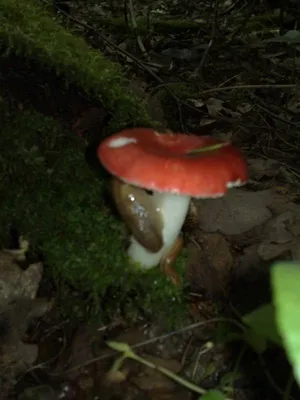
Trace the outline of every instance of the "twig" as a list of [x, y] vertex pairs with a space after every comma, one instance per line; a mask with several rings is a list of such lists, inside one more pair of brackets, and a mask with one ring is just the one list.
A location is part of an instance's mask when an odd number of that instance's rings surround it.
[[207, 59], [209, 52], [213, 45], [215, 39], [218, 20], [219, 0], [215, 0], [214, 20], [212, 26], [210, 38], [209, 42], [202, 57], [199, 65], [196, 71], [200, 76], [202, 79], [202, 71]]
[[143, 55], [144, 56], [146, 57], [147, 56], [147, 52], [142, 41], [140, 36], [137, 33], [137, 26], [133, 4], [133, 0], [128, 0], [128, 4], [129, 12], [133, 29], [136, 36], [136, 39], [139, 47]]
[[[108, 374], [113, 373], [120, 370], [121, 367], [126, 358], [134, 360], [148, 367], [158, 371], [187, 389], [201, 395], [208, 393], [208, 391], [198, 386], [191, 382], [190, 382], [169, 370], [161, 366], [157, 365], [150, 361], [144, 358], [139, 356], [133, 352], [131, 347], [125, 343], [109, 341], [107, 345], [116, 351], [123, 353], [122, 356], [117, 359]], [[226, 397], [225, 400], [231, 400]]]
[[194, 334], [192, 334], [186, 346], [185, 345], [185, 349], [182, 355], [180, 362], [181, 367], [183, 367], [186, 361], [187, 356], [190, 348], [193, 342], [194, 338]]
[[222, 87], [218, 87], [202, 91], [201, 94], [224, 91], [231, 90], [248, 89], [267, 88], [296, 88], [299, 86], [296, 84], [260, 84], [258, 85], [241, 85]]
[[[209, 320], [197, 322], [184, 327], [175, 331], [164, 334], [144, 341], [131, 346], [132, 349], [140, 348], [158, 341], [165, 340], [173, 336], [181, 334], [208, 324], [212, 324], [220, 322], [227, 322], [232, 324], [236, 326], [243, 331], [245, 330], [245, 327], [239, 322], [233, 319], [220, 317], [221, 318], [213, 318]], [[110, 352], [110, 353], [91, 359], [79, 365], [59, 373], [49, 373], [49, 376], [60, 376], [77, 370], [97, 362], [101, 360], [113, 357], [115, 354], [114, 352]]]
[[[165, 82], [140, 60], [132, 54], [121, 48], [109, 39], [100, 33], [95, 29], [91, 26], [81, 21], [62, 10], [57, 6], [54, 7], [61, 12], [60, 13], [70, 20], [76, 24], [81, 26], [95, 35], [112, 48], [133, 61], [137, 65], [140, 67], [159, 83], [162, 84]], [[180, 101], [178, 97], [167, 88], [165, 87], [165, 91], [177, 102], [177, 106], [179, 114], [179, 119], [182, 132], [185, 132], [185, 127], [183, 122]], [[48, 5], [50, 4], [48, 0], [39, 0]]]
[[[243, 29], [249, 21], [251, 18], [257, 1], [253, 0], [252, 4], [250, 4], [250, 7], [248, 11], [244, 17], [242, 22], [238, 28], [233, 32], [230, 38], [229, 43], [231, 43], [234, 39]], [[246, 7], [248, 4], [249, 3], [246, 3]]]
[[271, 116], [271, 117], [276, 119], [288, 125], [292, 126], [296, 128], [299, 128], [299, 122], [298, 124], [283, 118], [275, 112], [273, 112], [266, 107], [262, 105], [258, 104], [255, 106], [260, 109]]
[[199, 350], [195, 361], [191, 380], [194, 381], [196, 376], [197, 371], [199, 362], [202, 355], [206, 354], [206, 353], [211, 351], [214, 347], [214, 345], [212, 342], [208, 342], [206, 343], [205, 343], [202, 350]]
[[289, 400], [291, 398], [290, 394], [292, 386], [295, 380], [293, 373], [291, 373], [290, 377], [286, 386], [283, 396], [283, 400]]
[[128, 14], [127, 0], [124, 0], [124, 9], [123, 7], [124, 14], [124, 18], [126, 26], [129, 27]]
[[[269, 383], [277, 393], [281, 396], [282, 396], [285, 394], [284, 390], [283, 390], [279, 387], [277, 383], [273, 378], [269, 371], [265, 361], [263, 357], [260, 355], [258, 355], [258, 357], [262, 367], [262, 369], [266, 376]], [[291, 396], [289, 396], [289, 399], [294, 400], [296, 400]]]

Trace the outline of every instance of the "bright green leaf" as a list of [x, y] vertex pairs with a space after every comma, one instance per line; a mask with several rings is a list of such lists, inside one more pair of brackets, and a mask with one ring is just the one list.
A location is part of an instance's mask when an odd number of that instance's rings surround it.
[[257, 354], [261, 354], [266, 350], [267, 346], [267, 342], [265, 338], [261, 335], [256, 333], [252, 328], [249, 328], [244, 331], [242, 335], [242, 340], [248, 344]]
[[129, 345], [126, 343], [119, 342], [113, 341], [107, 341], [107, 345], [114, 350], [117, 351], [125, 353], [131, 353], [131, 349]]
[[[279, 335], [275, 318], [275, 310], [273, 304], [267, 304], [258, 308], [252, 312], [246, 315], [242, 318], [243, 322], [249, 326], [255, 334], [260, 335], [263, 339], [268, 340], [280, 346], [282, 345], [282, 341], [280, 335]], [[262, 340], [259, 346], [258, 338], [254, 338], [253, 334], [252, 341], [262, 349]], [[247, 334], [248, 338], [249, 340], [249, 334]]]
[[271, 278], [274, 302], [276, 309], [276, 316], [279, 330], [282, 335], [284, 344], [287, 352], [288, 357], [293, 367], [295, 377], [300, 385], [300, 264], [291, 262], [281, 262], [276, 264], [272, 267], [271, 274]]

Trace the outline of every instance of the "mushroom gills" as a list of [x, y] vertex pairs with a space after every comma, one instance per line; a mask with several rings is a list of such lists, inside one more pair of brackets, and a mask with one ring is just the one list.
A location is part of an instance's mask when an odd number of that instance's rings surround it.
[[164, 246], [163, 235], [163, 220], [160, 209], [153, 201], [153, 196], [144, 189], [128, 184], [114, 177], [112, 180], [112, 194], [118, 211], [123, 218], [126, 225], [138, 242], [150, 252], [155, 253], [159, 251]]

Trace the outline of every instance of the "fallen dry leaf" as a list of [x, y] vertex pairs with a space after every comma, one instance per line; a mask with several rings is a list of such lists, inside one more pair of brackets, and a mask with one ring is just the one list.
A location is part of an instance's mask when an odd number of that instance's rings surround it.
[[267, 222], [265, 228], [264, 226], [263, 234], [265, 238], [265, 242], [277, 244], [283, 244], [288, 243], [293, 241], [294, 235], [290, 232], [289, 227], [293, 223], [294, 219], [294, 215], [291, 211], [287, 211], [279, 215], [274, 216]]
[[215, 122], [217, 120], [210, 118], [202, 118], [199, 123], [200, 128], [201, 127], [209, 125]]
[[242, 114], [243, 114], [247, 113], [251, 111], [253, 107], [254, 106], [248, 103], [241, 103], [239, 104], [238, 104], [236, 108], [237, 108], [237, 111], [241, 113]]
[[223, 101], [219, 99], [215, 98], [209, 98], [205, 103], [206, 106], [208, 111], [208, 114], [213, 117], [217, 116], [221, 111], [223, 108]]
[[273, 177], [277, 176], [279, 172], [280, 164], [278, 161], [272, 159], [253, 158], [249, 159], [248, 158], [249, 175], [251, 179], [258, 180], [258, 181], [263, 177]]
[[225, 197], [216, 199], [194, 200], [194, 203], [197, 209], [199, 228], [206, 232], [220, 232], [229, 235], [236, 235], [244, 233], [258, 225], [261, 225], [271, 218], [272, 214], [267, 206], [272, 200], [272, 193], [268, 190], [256, 192], [252, 192], [240, 189], [231, 189]]
[[281, 243], [283, 244], [271, 243], [264, 242], [259, 245], [258, 249], [258, 253], [262, 260], [267, 261], [273, 260], [287, 252], [291, 249], [291, 244], [289, 243]]

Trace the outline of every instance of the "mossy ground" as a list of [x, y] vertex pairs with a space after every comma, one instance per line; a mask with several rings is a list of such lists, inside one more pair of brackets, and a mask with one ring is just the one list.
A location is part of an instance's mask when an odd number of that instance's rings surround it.
[[[108, 175], [99, 164], [96, 172], [89, 166], [85, 156], [86, 148], [84, 142], [67, 128], [61, 121], [45, 115], [43, 108], [34, 109], [36, 102], [30, 99], [24, 103], [24, 96], [16, 100], [16, 90], [10, 92], [7, 84], [0, 100], [1, 151], [0, 160], [1, 181], [0, 192], [1, 203], [0, 214], [0, 238], [2, 246], [7, 244], [10, 227], [15, 228], [30, 241], [32, 257], [41, 257], [45, 265], [45, 276], [56, 284], [61, 311], [68, 314], [71, 309], [77, 318], [112, 318], [118, 313], [135, 318], [140, 315], [162, 317], [171, 322], [181, 319], [186, 310], [183, 294], [157, 269], [145, 273], [129, 265], [125, 250], [126, 231], [123, 223], [112, 210], [108, 190]], [[28, 71], [32, 68], [35, 74], [48, 77], [50, 71], [68, 86], [74, 84], [89, 96], [100, 101], [110, 115], [110, 125], [104, 129], [105, 134], [128, 125], [134, 126], [142, 124], [148, 126], [152, 124], [139, 99], [126, 88], [126, 80], [119, 66], [108, 61], [97, 51], [90, 48], [83, 39], [74, 35], [62, 27], [36, 3], [30, 0], [0, 0], [0, 42], [2, 60], [17, 56], [23, 73], [22, 59]], [[18, 63], [14, 63], [13, 71], [18, 77]], [[178, 263], [178, 268], [182, 270], [183, 262], [182, 258]]]
[[151, 121], [138, 98], [134, 96], [126, 85], [127, 81], [120, 66], [107, 60], [100, 52], [89, 47], [83, 38], [75, 35], [58, 24], [50, 13], [44, 10], [38, 2], [31, 0], [0, 0], [0, 49], [2, 58], [12, 53], [28, 59], [32, 59], [39, 63], [47, 69], [53, 69], [59, 77], [63, 75], [66, 84], [76, 83], [80, 87], [88, 94], [98, 97], [111, 113], [110, 130], [115, 130], [130, 124], [143, 124], [150, 125]]
[[[45, 263], [47, 276], [53, 278], [60, 289], [60, 293], [63, 299], [65, 285], [70, 286], [81, 294], [76, 305], [72, 300], [72, 309], [76, 311], [78, 317], [89, 317], [94, 316], [111, 317], [120, 311], [132, 317], [142, 314], [146, 316], [167, 316], [170, 321], [176, 319], [184, 310], [182, 293], [176, 288], [156, 269], [150, 272], [143, 273], [129, 265], [124, 246], [126, 233], [123, 224], [107, 205], [106, 199], [108, 182], [105, 171], [100, 179], [88, 165], [84, 155], [85, 149], [81, 140], [69, 131], [63, 129], [59, 123], [32, 110], [21, 111], [2, 98], [0, 105], [1, 136], [0, 145], [2, 151], [0, 159], [1, 181], [0, 237], [4, 245], [12, 225], [31, 242], [32, 250], [36, 255], [41, 254]], [[70, 304], [66, 298], [66, 304]]]

